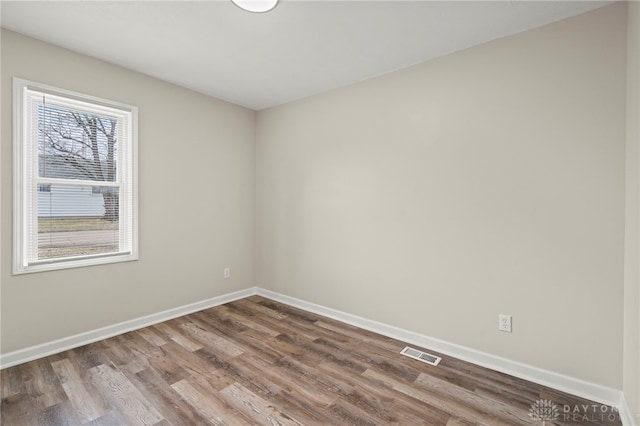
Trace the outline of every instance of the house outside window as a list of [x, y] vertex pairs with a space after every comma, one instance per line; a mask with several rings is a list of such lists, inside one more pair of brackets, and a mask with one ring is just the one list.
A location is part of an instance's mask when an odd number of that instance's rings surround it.
[[137, 144], [137, 107], [14, 78], [14, 274], [51, 270], [133, 260], [137, 259], [137, 184], [136, 180]]

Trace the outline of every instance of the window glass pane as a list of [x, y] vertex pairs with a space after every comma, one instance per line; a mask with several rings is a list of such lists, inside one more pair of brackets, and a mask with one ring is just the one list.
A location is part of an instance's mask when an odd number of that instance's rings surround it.
[[118, 120], [115, 118], [93, 114], [49, 103], [45, 100], [37, 105], [38, 115], [38, 132], [39, 168], [38, 173], [40, 177], [68, 179], [107, 181], [112, 182], [116, 181], [117, 174], [118, 134]]
[[[38, 233], [37, 243], [38, 247], [38, 260], [116, 252], [119, 250], [119, 222], [117, 218], [118, 202], [118, 193], [113, 193], [112, 188], [97, 187], [105, 191], [95, 195], [92, 186], [84, 186], [51, 184], [49, 192], [38, 192], [38, 221], [37, 225]], [[109, 207], [112, 211], [111, 216], [104, 214]], [[110, 208], [111, 204], [115, 204], [115, 208]]]

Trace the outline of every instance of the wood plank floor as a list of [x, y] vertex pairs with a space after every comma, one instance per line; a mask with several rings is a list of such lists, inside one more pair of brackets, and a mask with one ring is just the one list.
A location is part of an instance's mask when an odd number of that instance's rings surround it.
[[446, 356], [438, 366], [434, 367], [398, 354], [404, 343], [257, 296], [253, 296], [31, 362], [1, 370], [1, 425], [234, 425], [253, 424], [276, 425], [435, 425], [458, 426], [475, 424], [494, 425], [542, 425], [542, 420], [531, 415], [532, 404], [540, 400], [552, 401], [557, 409], [557, 420], [547, 421], [546, 425], [621, 425], [617, 414], [610, 408]]

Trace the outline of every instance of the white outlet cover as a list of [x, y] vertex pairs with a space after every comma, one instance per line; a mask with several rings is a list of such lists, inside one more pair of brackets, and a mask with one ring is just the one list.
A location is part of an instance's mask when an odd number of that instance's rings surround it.
[[511, 315], [501, 314], [499, 316], [499, 331], [507, 332], [511, 333], [512, 331], [512, 319]]

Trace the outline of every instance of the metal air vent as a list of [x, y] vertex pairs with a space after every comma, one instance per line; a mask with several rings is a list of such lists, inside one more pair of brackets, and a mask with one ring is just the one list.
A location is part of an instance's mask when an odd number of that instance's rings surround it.
[[437, 366], [442, 358], [414, 349], [410, 347], [405, 347], [400, 353], [404, 355], [415, 359], [424, 362], [433, 366]]

